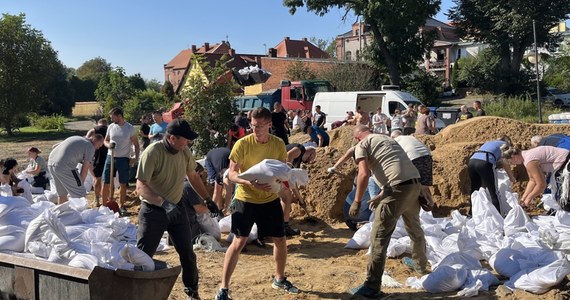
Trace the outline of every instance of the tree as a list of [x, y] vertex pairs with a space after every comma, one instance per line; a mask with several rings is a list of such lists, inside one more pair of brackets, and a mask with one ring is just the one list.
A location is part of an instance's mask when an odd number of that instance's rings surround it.
[[439, 10], [441, 0], [427, 0], [423, 1], [411, 0], [394, 1], [390, 0], [347, 0], [343, 1], [335, 0], [284, 0], [284, 5], [289, 8], [290, 13], [294, 14], [299, 7], [305, 6], [309, 10], [321, 16], [327, 13], [333, 8], [345, 8], [347, 12], [352, 11], [356, 16], [361, 16], [366, 26], [370, 28], [373, 35], [373, 41], [369, 46], [367, 58], [379, 67], [387, 69], [391, 85], [400, 85], [401, 75], [407, 73], [417, 67], [417, 62], [421, 60], [433, 42], [433, 34], [425, 32], [417, 34], [428, 18], [434, 16]]
[[172, 83], [168, 80], [162, 85], [161, 90], [160, 90], [162, 94], [166, 95], [166, 97], [172, 101], [174, 101], [175, 97], [176, 97]]
[[548, 60], [548, 68], [545, 73], [543, 80], [547, 86], [554, 87], [560, 90], [565, 91], [570, 91], [570, 81], [567, 79], [570, 78], [570, 56], [561, 56], [563, 57], [552, 58]]
[[142, 77], [140, 73], [136, 73], [136, 74], [129, 76], [129, 79], [133, 88], [136, 90], [141, 91], [143, 91], [147, 89], [145, 80]]
[[[458, 34], [463, 37], [467, 37], [477, 41], [490, 44], [499, 57], [500, 75], [518, 78], [525, 51], [533, 44], [533, 20], [536, 20], [536, 27], [537, 45], [552, 49], [558, 42], [559, 35], [549, 33], [550, 29], [561, 21], [565, 20], [570, 12], [570, 0], [543, 1], [525, 0], [506, 1], [484, 0], [454, 0], [455, 6], [449, 10], [448, 15], [456, 27]], [[507, 93], [514, 94], [522, 91], [515, 91], [511, 88], [507, 88]]]
[[63, 64], [59, 63], [53, 71], [50, 82], [48, 84], [45, 90], [45, 97], [43, 102], [39, 106], [38, 114], [42, 115], [51, 115], [55, 114], [67, 116], [71, 115], [74, 104], [74, 92], [68, 79], [68, 69]]
[[0, 21], [0, 112], [0, 124], [11, 136], [15, 120], [38, 109], [37, 101], [45, 99], [45, 91], [56, 69], [61, 64], [58, 59], [56, 51], [52, 48], [49, 41], [44, 38], [42, 33], [25, 23], [25, 14], [16, 15], [2, 14]]
[[161, 90], [162, 85], [158, 80], [154, 79], [149, 79], [151, 80], [145, 80], [145, 84], [148, 90], [149, 89], [158, 92], [162, 91]]
[[331, 40], [316, 38], [317, 37], [312, 37], [308, 40], [321, 50], [329, 54], [330, 58], [335, 58], [337, 57], [336, 52], [336, 42], [335, 38], [331, 38]]
[[442, 87], [443, 79], [430, 72], [426, 72], [425, 70], [416, 70], [415, 72], [405, 77], [403, 81], [403, 89], [414, 95], [424, 103], [428, 106], [439, 106], [438, 97], [442, 91]]
[[387, 79], [385, 75], [374, 66], [360, 62], [346, 62], [342, 63], [336, 63], [320, 72], [318, 78], [329, 81], [331, 85], [335, 87], [337, 91], [367, 91], [380, 90], [383, 82]]
[[129, 77], [125, 76], [124, 70], [117, 66], [116, 68], [105, 74], [101, 79], [95, 92], [96, 99], [104, 108], [106, 113], [114, 107], [122, 107], [126, 101], [134, 96], [136, 92]]
[[[234, 96], [233, 91], [235, 87], [231, 78], [230, 71], [226, 65], [228, 58], [225, 54], [213, 67], [208, 63], [200, 55], [193, 55], [191, 60], [200, 64], [207, 80], [198, 75], [194, 75], [189, 78], [187, 88], [185, 88], [182, 94], [182, 99], [189, 99], [184, 102], [185, 117], [199, 136], [194, 143], [194, 149], [199, 156], [204, 155], [210, 150], [216, 147], [222, 147], [226, 145], [225, 136], [233, 122], [233, 118], [237, 112], [237, 110], [232, 101]], [[221, 134], [211, 134], [215, 131]]]
[[144, 114], [148, 114], [155, 110], [159, 110], [162, 109], [161, 105], [167, 101], [166, 96], [161, 93], [148, 89], [146, 90], [137, 92], [137, 94], [132, 98], [126, 101], [124, 104], [125, 119], [132, 124], [138, 124], [141, 118]]
[[83, 63], [76, 71], [77, 77], [82, 80], [92, 80], [98, 83], [99, 81], [104, 75], [112, 70], [111, 64], [104, 59], [105, 58], [97, 57]]
[[302, 62], [303, 61], [296, 61], [290, 65], [289, 66], [286, 73], [288, 77], [288, 79], [292, 81], [305, 80], [311, 80], [316, 78], [316, 76], [314, 72], [309, 68], [307, 64]]

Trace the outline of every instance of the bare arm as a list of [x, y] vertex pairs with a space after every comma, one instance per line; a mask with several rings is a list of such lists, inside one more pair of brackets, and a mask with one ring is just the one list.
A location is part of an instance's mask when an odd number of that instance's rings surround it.
[[193, 207], [197, 214], [203, 214], [208, 213], [210, 212], [207, 207], [203, 204], [195, 204], [197, 205], [193, 205]]
[[92, 174], [93, 173], [91, 169], [91, 162], [88, 160], [84, 160], [82, 164], [80, 175], [83, 183], [85, 181], [87, 174], [89, 171], [90, 169]]
[[317, 134], [318, 139], [319, 141], [318, 146], [321, 147], [323, 146], [324, 140], [323, 136], [321, 134]]
[[139, 195], [147, 201], [154, 205], [158, 206], [162, 206], [162, 203], [166, 200], [150, 187], [147, 182], [143, 180], [137, 179], [136, 186], [136, 191], [138, 195]]
[[370, 175], [366, 160], [362, 159], [359, 159], [357, 163], [358, 165], [357, 185], [356, 190], [356, 194], [354, 200], [356, 202], [361, 202], [361, 200], [364, 194], [367, 189], [369, 177]]
[[536, 197], [543, 193], [543, 192], [546, 187], [546, 182], [545, 177], [540, 168], [539, 161], [531, 161], [526, 166], [529, 179], [528, 183], [522, 198], [521, 199], [522, 202], [527, 205]]
[[348, 150], [344, 155], [339, 158], [333, 167], [335, 168], [335, 169], [340, 167], [348, 160], [354, 155], [354, 147], [352, 147], [348, 149]]
[[135, 135], [134, 134], [131, 138], [131, 142], [133, 143], [135, 150], [135, 158], [137, 162], [139, 159], [140, 151], [140, 147], [137, 136]]
[[93, 128], [91, 129], [87, 132], [86, 137], [89, 138], [93, 136], [94, 134], [95, 136], [95, 129]]
[[209, 198], [211, 198], [207, 190], [202, 181], [200, 176], [197, 172], [193, 171], [191, 171], [186, 174], [190, 183], [194, 189], [200, 196], [203, 200], [205, 200]]

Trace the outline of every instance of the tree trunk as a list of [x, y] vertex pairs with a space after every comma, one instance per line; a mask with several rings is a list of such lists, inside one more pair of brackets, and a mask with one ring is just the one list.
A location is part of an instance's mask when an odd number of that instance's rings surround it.
[[523, 45], [523, 41], [516, 44], [518, 45], [513, 45], [513, 51], [511, 65], [511, 70], [514, 74], [519, 72], [521, 67], [521, 63], [523, 59], [526, 47]]
[[510, 74], [511, 62], [511, 53], [510, 49], [508, 45], [504, 46], [499, 47], [500, 60], [500, 67], [502, 71], [506, 74]]
[[374, 41], [378, 44], [379, 48], [382, 53], [387, 68], [390, 81], [391, 85], [400, 85], [401, 78], [400, 77], [400, 72], [398, 68], [398, 64], [397, 63], [391, 54], [383, 38], [383, 36], [376, 24], [372, 22], [369, 24], [371, 28], [374, 35]]

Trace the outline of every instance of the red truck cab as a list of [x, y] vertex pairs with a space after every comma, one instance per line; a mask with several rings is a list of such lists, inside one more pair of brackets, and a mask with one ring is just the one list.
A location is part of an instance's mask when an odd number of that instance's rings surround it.
[[333, 90], [331, 85], [328, 81], [322, 80], [310, 80], [296, 81], [282, 80], [280, 85], [281, 89], [281, 103], [285, 110], [311, 110], [316, 92], [332, 92]]

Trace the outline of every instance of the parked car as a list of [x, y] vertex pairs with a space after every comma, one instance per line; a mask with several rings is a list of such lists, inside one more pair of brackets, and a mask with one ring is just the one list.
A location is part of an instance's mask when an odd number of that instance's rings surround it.
[[547, 93], [544, 97], [545, 100], [552, 103], [557, 106], [570, 106], [570, 93], [564, 92], [552, 87], [548, 87], [547, 89]]

